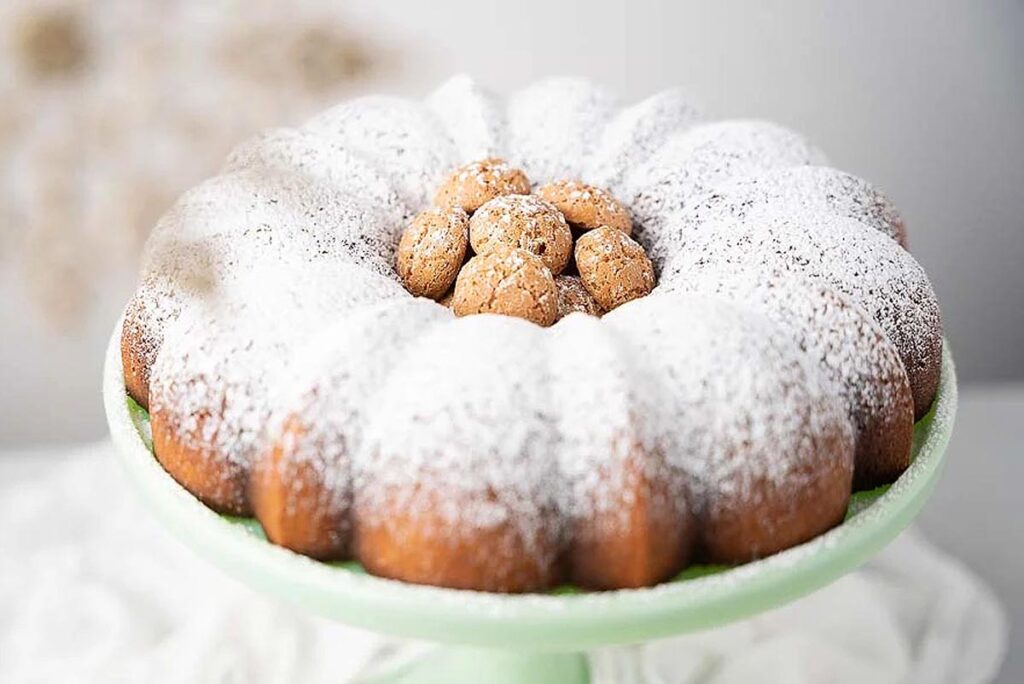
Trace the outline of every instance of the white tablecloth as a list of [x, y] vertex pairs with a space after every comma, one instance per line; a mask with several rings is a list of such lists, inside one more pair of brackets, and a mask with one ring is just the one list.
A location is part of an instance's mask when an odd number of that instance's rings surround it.
[[[36, 453], [0, 459], [0, 682], [353, 682], [382, 644], [376, 636], [308, 615], [252, 591], [220, 573], [173, 540], [151, 519], [121, 476], [109, 444], [103, 443], [63, 453]], [[635, 647], [603, 649], [590, 655], [595, 682], [630, 682], [726, 684], [733, 682], [896, 682], [959, 683], [991, 681], [998, 669], [1006, 643], [1006, 619], [990, 591], [962, 565], [910, 531], [862, 569], [812, 595], [780, 609], [720, 629]]]

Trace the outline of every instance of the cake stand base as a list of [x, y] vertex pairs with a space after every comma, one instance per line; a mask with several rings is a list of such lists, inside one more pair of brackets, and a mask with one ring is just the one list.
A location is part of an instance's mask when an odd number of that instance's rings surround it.
[[438, 647], [414, 659], [402, 660], [396, 663], [393, 659], [381, 666], [376, 665], [356, 679], [356, 684], [477, 684], [482, 681], [491, 684], [587, 684], [590, 680], [586, 657], [580, 653], [519, 652], [495, 649], [456, 647]]

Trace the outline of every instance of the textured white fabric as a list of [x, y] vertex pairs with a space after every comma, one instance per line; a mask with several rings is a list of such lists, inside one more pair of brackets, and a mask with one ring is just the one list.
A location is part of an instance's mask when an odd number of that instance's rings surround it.
[[143, 509], [115, 462], [111, 445], [103, 444], [76, 452], [56, 462], [51, 455], [35, 454], [36, 468], [0, 457], [0, 665], [0, 682], [91, 682], [241, 683], [345, 682], [361, 667], [378, 639], [373, 635], [313, 616], [259, 595], [219, 572], [168, 535]]
[[[423, 649], [397, 649], [373, 635], [309, 615], [257, 594], [220, 573], [170, 538], [146, 513], [122, 478], [109, 444], [103, 443], [63, 455], [44, 453], [0, 458], [0, 681], [7, 682], [333, 682], [352, 681], [378, 653], [402, 659]], [[590, 656], [595, 683], [728, 684], [735, 682], [922, 682], [944, 684], [991, 681], [1005, 651], [1006, 619], [991, 593], [966, 568], [908, 532], [862, 569], [811, 596], [755, 618], [704, 633], [660, 641], [638, 647], [601, 649]]]
[[668, 639], [629, 649], [603, 649], [594, 655], [595, 684], [638, 682], [649, 684], [728, 684], [745, 682], [800, 684], [842, 684], [879, 683], [962, 684], [988, 682], [995, 678], [1006, 647], [1007, 625], [1004, 613], [989, 589], [956, 560], [939, 552], [911, 529], [861, 569], [800, 600], [751, 619], [699, 634]]

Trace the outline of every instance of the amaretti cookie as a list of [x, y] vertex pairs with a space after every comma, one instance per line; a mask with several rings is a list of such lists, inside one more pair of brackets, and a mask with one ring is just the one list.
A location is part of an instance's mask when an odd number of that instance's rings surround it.
[[614, 228], [628, 234], [633, 230], [628, 211], [622, 203], [606, 190], [574, 180], [560, 180], [541, 186], [537, 191], [538, 196], [548, 201], [558, 209], [573, 228], [581, 230], [589, 230], [604, 226]]
[[442, 207], [453, 206], [458, 207], [471, 214], [488, 201], [504, 195], [524, 195], [530, 193], [530, 183], [525, 173], [499, 158], [489, 158], [461, 166], [448, 175], [435, 196], [435, 204]]
[[498, 245], [521, 248], [537, 256], [554, 275], [560, 274], [568, 262], [572, 247], [572, 234], [564, 217], [552, 204], [536, 196], [524, 195], [508, 195], [491, 200], [479, 208], [470, 221], [470, 242], [476, 254], [486, 254]]
[[598, 317], [603, 311], [586, 288], [579, 276], [561, 275], [554, 278], [558, 297], [558, 311], [557, 318], [561, 319], [573, 312], [579, 312]]
[[494, 313], [523, 318], [543, 326], [551, 325], [557, 318], [558, 298], [555, 283], [551, 274], [538, 257], [525, 250], [497, 244], [487, 253], [474, 257], [465, 266], [457, 278], [452, 304], [453, 311], [459, 316], [484, 313]]
[[457, 207], [428, 209], [418, 214], [403, 234], [397, 250], [397, 270], [405, 286], [412, 294], [437, 299], [441, 298], [453, 284], [464, 261], [468, 244], [469, 218], [465, 211]]
[[586, 233], [578, 240], [575, 251], [576, 264], [582, 281], [600, 307], [608, 311], [639, 297], [649, 294], [653, 288], [655, 280], [653, 266], [641, 246], [622, 231], [607, 227], [602, 227]]

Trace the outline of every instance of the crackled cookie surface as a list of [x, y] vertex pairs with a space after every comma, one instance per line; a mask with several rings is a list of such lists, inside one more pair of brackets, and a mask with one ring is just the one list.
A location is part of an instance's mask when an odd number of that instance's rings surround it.
[[397, 253], [397, 270], [405, 286], [413, 294], [439, 300], [451, 287], [464, 261], [468, 244], [469, 216], [459, 207], [428, 209], [417, 215], [402, 236]]
[[630, 301], [649, 294], [654, 286], [655, 279], [652, 264], [641, 246], [621, 231], [612, 228], [602, 227], [586, 233], [578, 240], [575, 252], [576, 262], [583, 284], [602, 308], [609, 311]]
[[471, 214], [487, 202], [500, 196], [530, 194], [530, 182], [525, 173], [499, 158], [488, 158], [483, 160], [464, 165], [451, 172], [442, 184], [435, 197], [435, 204], [442, 206], [456, 206]]
[[453, 311], [459, 316], [483, 313], [494, 313], [523, 318], [543, 326], [551, 325], [557, 317], [558, 297], [553, 277], [540, 259], [526, 250], [497, 244], [489, 252], [472, 258], [461, 271], [456, 283], [452, 304]]
[[601, 308], [584, 285], [579, 276], [561, 275], [554, 279], [558, 296], [558, 319], [563, 318], [573, 312], [579, 312], [594, 316], [600, 316], [602, 312]]
[[476, 254], [486, 254], [497, 245], [503, 245], [521, 248], [537, 256], [553, 274], [561, 273], [568, 262], [572, 247], [572, 234], [564, 217], [553, 205], [535, 196], [527, 195], [511, 195], [497, 198], [486, 203], [477, 210], [470, 222], [470, 241]]
[[581, 230], [591, 230], [602, 226], [606, 226], [620, 230], [628, 235], [633, 231], [628, 211], [622, 203], [606, 190], [574, 180], [560, 180], [541, 186], [537, 191], [538, 196], [548, 201], [558, 209], [573, 228]]

